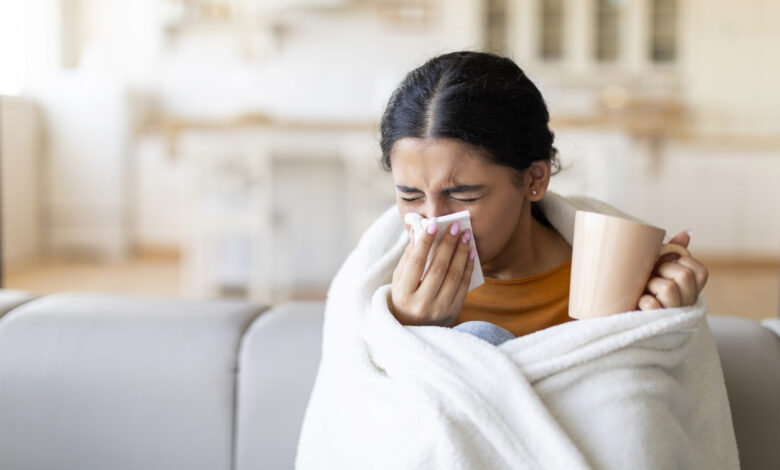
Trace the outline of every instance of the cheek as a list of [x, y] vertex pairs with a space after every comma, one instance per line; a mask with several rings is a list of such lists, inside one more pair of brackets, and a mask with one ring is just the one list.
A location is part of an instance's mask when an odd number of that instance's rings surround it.
[[483, 216], [484, 217], [476, 217], [472, 218], [472, 229], [477, 250], [481, 258], [489, 259], [499, 251], [496, 246], [498, 242], [502, 237], [500, 232], [502, 227], [494, 221]]
[[501, 250], [497, 246], [502, 237], [500, 233], [497, 233], [498, 228], [482, 223], [481, 224], [472, 224], [476, 247], [481, 259], [485, 260], [490, 259], [497, 254]]
[[493, 258], [501, 252], [510, 238], [515, 231], [518, 215], [511, 207], [501, 208], [496, 206], [489, 208], [492, 210], [482, 211], [476, 216], [472, 218], [472, 227], [474, 234], [478, 252], [481, 259], [488, 260]]

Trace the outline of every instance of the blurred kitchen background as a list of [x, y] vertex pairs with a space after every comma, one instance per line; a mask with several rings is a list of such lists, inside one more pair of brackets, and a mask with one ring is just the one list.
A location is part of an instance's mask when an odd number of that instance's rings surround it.
[[406, 72], [436, 54], [460, 49], [487, 50], [511, 56], [539, 86], [547, 100], [564, 170], [552, 180], [553, 191], [593, 195], [668, 230], [670, 234], [693, 229], [692, 252], [709, 265], [712, 274], [704, 292], [713, 312], [761, 319], [779, 314], [780, 273], [780, 2], [771, 0], [278, 0], [0, 0], [0, 153], [3, 287], [46, 293], [73, 290], [187, 298], [240, 297], [264, 303], [323, 298], [330, 280], [369, 222], [394, 202], [391, 180], [379, 167], [378, 120], [391, 92]]

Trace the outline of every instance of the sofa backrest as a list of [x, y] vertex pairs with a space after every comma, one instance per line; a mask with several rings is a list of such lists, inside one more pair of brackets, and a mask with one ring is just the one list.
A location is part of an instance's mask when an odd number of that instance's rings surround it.
[[751, 320], [735, 317], [710, 315], [709, 321], [718, 349], [730, 404], [742, 469], [777, 469], [780, 465], [780, 338], [774, 331], [780, 332], [780, 320], [770, 320], [766, 326]]
[[[260, 314], [264, 308], [240, 301], [189, 301], [173, 299], [144, 299], [92, 294], [59, 294], [36, 298], [30, 294], [0, 290], [0, 469], [178, 469], [293, 469], [298, 437], [320, 360], [324, 305], [320, 302], [289, 303]], [[780, 320], [772, 320], [763, 325], [743, 318], [710, 316], [709, 322], [718, 347], [731, 407], [742, 469], [774, 469], [780, 457], [780, 336]]]
[[11, 289], [0, 289], [0, 319], [7, 313], [17, 307], [38, 297], [38, 295], [27, 291]]
[[27, 302], [0, 318], [0, 468], [17, 470], [38, 469], [166, 469], [228, 470], [232, 468], [235, 379], [238, 350], [243, 333], [263, 308], [242, 302], [142, 299], [90, 294], [55, 294]]

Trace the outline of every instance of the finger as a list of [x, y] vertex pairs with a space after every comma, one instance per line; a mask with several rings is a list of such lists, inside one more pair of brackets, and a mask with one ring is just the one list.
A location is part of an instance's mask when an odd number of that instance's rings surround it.
[[447, 229], [447, 233], [443, 234], [435, 251], [432, 259], [424, 278], [421, 282], [420, 289], [429, 298], [434, 299], [439, 291], [450, 266], [459, 236], [459, 232], [460, 224], [456, 221], [451, 224]]
[[654, 295], [657, 300], [664, 308], [679, 307], [682, 301], [680, 292], [678, 286], [674, 281], [661, 277], [652, 277], [647, 284], [647, 290]]
[[472, 249], [470, 249], [465, 266], [463, 275], [461, 279], [457, 290], [451, 302], [449, 310], [456, 312], [450, 320], [450, 327], [455, 325], [457, 322], [463, 307], [466, 295], [467, 295], [471, 281], [475, 259], [471, 254]]
[[460, 285], [453, 299], [453, 303], [458, 303], [462, 306], [465, 297], [468, 292], [473, 272], [475, 260], [475, 248], [470, 248]]
[[658, 300], [652, 295], [646, 294], [639, 299], [638, 306], [640, 310], [650, 310], [659, 309], [663, 307]]
[[418, 242], [414, 244], [399, 278], [399, 288], [406, 292], [413, 292], [418, 288], [428, 257], [431, 247], [435, 239], [438, 228], [435, 218], [429, 226]]
[[435, 302], [446, 309], [451, 305], [454, 297], [460, 286], [468, 259], [470, 248], [469, 244], [472, 234], [469, 229], [458, 235], [454, 255], [450, 263], [445, 277], [435, 299]]
[[410, 238], [402, 254], [402, 256], [400, 262], [404, 262], [405, 263], [407, 259], [408, 259], [412, 252], [415, 244], [414, 242], [414, 238], [413, 234], [410, 233]]
[[707, 268], [695, 259], [691, 257], [682, 257], [676, 261], [676, 262], [689, 268], [693, 271], [696, 280], [697, 290], [699, 293], [703, 289], [707, 282], [709, 273]]
[[413, 238], [406, 246], [398, 263], [395, 269], [394, 269], [392, 278], [394, 285], [398, 281], [409, 257], [412, 252], [413, 248]]
[[668, 254], [675, 254], [679, 257], [684, 256], [691, 256], [691, 255], [687, 248], [681, 245], [673, 243], [669, 243], [662, 245], [659, 251], [659, 257]]
[[687, 248], [690, 242], [690, 235], [689, 231], [684, 231], [677, 234], [669, 240], [669, 244], [676, 244]]
[[677, 285], [681, 300], [681, 305], [690, 305], [694, 304], [698, 296], [699, 291], [694, 271], [689, 267], [677, 262], [663, 263], [658, 270], [660, 276], [673, 281]]
[[684, 256], [691, 256], [687, 249], [681, 245], [672, 242], [662, 245], [658, 256], [654, 265], [654, 275], [658, 274], [657, 268], [664, 263], [676, 261], [678, 259]]

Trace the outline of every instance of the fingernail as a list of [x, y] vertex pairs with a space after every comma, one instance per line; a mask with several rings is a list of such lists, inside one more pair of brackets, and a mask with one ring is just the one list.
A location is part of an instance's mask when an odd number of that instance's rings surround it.
[[462, 243], [464, 243], [464, 244], [468, 243], [471, 237], [471, 231], [468, 229], [467, 229], [462, 237]]
[[455, 221], [450, 227], [450, 231], [451, 235], [457, 235], [459, 231], [459, 222]]
[[469, 253], [469, 260], [473, 260], [475, 257], [475, 250], [476, 249], [472, 248]]
[[434, 218], [429, 225], [427, 229], [427, 233], [430, 234], [435, 234], [437, 230], [437, 222]]
[[689, 229], [684, 232], [690, 236], [688, 237], [692, 239], [693, 233], [692, 229]]

